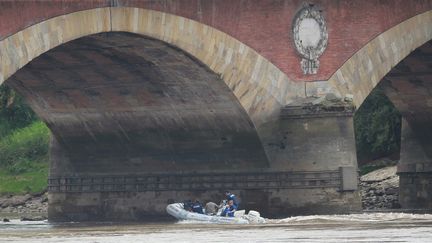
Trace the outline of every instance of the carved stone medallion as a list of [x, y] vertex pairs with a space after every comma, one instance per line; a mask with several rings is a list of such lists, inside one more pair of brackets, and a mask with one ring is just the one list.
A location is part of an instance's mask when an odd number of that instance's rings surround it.
[[301, 67], [304, 74], [316, 74], [319, 67], [319, 62], [318, 58], [323, 54], [327, 46], [328, 40], [328, 36], [326, 24], [321, 12], [313, 7], [312, 4], [301, 9], [296, 15], [293, 21], [293, 31], [294, 43], [297, 51], [302, 56]]

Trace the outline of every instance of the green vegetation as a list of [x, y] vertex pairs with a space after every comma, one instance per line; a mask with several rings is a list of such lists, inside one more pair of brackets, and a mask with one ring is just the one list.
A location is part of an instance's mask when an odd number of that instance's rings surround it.
[[9, 193], [16, 194], [23, 194], [29, 192], [40, 192], [46, 189], [47, 185], [48, 163], [42, 162], [35, 162], [31, 169], [28, 169], [28, 172], [20, 173], [17, 174], [11, 173], [7, 170], [3, 169], [0, 169], [0, 194], [5, 194]]
[[48, 165], [48, 158], [49, 130], [43, 122], [39, 121], [33, 112], [13, 90], [4, 85], [0, 87], [0, 194], [11, 193], [39, 192], [45, 189], [47, 185]]
[[42, 121], [37, 121], [24, 128], [17, 129], [12, 133], [2, 138], [0, 142], [0, 165], [11, 173], [17, 174], [31, 171], [35, 165], [34, 162], [40, 162], [47, 161], [49, 137], [49, 130]]
[[356, 138], [357, 156], [360, 165], [369, 161], [384, 157], [388, 157], [398, 153], [400, 149], [401, 117], [398, 111], [391, 102], [379, 87], [374, 89], [362, 105], [357, 111], [354, 117], [354, 125]]
[[5, 85], [1, 85], [0, 88], [0, 139], [17, 129], [25, 127], [38, 120], [37, 116], [33, 112], [30, 107], [25, 104], [22, 97], [17, 94], [14, 90]]

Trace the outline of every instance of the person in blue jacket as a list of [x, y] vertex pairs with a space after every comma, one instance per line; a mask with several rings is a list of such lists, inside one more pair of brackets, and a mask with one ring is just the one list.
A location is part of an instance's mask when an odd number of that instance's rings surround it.
[[228, 200], [228, 204], [223, 211], [222, 210], [221, 216], [234, 217], [234, 214], [237, 209], [238, 208], [234, 205], [234, 201], [232, 200]]
[[228, 191], [225, 191], [226, 199], [227, 201], [232, 200], [233, 200], [233, 203], [236, 207], [237, 209], [239, 206], [239, 204], [235, 195], [232, 193]]

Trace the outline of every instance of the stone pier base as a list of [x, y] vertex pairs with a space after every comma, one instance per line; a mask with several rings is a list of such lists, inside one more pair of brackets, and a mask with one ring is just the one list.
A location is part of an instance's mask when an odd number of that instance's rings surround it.
[[[273, 136], [268, 140], [262, 142], [268, 157], [268, 163], [261, 163], [262, 167], [254, 166], [224, 169], [218, 168], [205, 168], [206, 163], [201, 163], [200, 168], [191, 166], [190, 170], [160, 169], [157, 165], [146, 167], [144, 161], [135, 173], [126, 162], [118, 162], [117, 165], [123, 165], [123, 171], [107, 166], [101, 166], [91, 171], [79, 171], [75, 162], [69, 160], [59, 144], [53, 139], [51, 173], [49, 181], [49, 219], [53, 221], [75, 221], [96, 220], [133, 221], [170, 218], [164, 210], [169, 203], [198, 199], [204, 203], [210, 201], [218, 203], [224, 198], [224, 191], [229, 190], [236, 194], [240, 201], [240, 209], [257, 210], [266, 218], [279, 218], [296, 215], [349, 213], [361, 211], [361, 202], [358, 190], [358, 177], [352, 117], [353, 109], [344, 105], [337, 106], [308, 105], [285, 107], [281, 112], [279, 120], [270, 124]], [[242, 165], [248, 165], [245, 159]]]
[[401, 156], [398, 168], [398, 173], [400, 177], [400, 188], [399, 201], [403, 209], [423, 209], [432, 210], [432, 159], [431, 155], [432, 151], [432, 144], [430, 140], [432, 133], [430, 129], [419, 124], [411, 125], [406, 119], [402, 119], [401, 152]]
[[140, 221], [169, 218], [165, 211], [167, 204], [175, 202], [181, 202], [188, 199], [198, 199], [205, 203], [211, 201], [219, 203], [223, 199], [225, 190], [230, 190], [237, 195], [240, 201], [240, 208], [248, 210], [259, 210], [265, 217], [278, 218], [295, 215], [314, 214], [344, 213], [356, 210], [357, 194], [343, 190], [345, 170], [343, 168], [333, 171], [309, 172], [255, 172], [233, 173], [171, 174], [159, 174], [115, 176], [73, 177], [49, 178], [49, 208], [48, 212], [50, 221], [85, 221], [89, 220]]

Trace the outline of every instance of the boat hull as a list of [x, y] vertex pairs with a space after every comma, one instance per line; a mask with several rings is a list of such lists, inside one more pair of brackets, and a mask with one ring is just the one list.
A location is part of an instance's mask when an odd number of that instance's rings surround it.
[[185, 210], [182, 203], [176, 203], [172, 204], [169, 204], [166, 209], [167, 213], [176, 218], [180, 220], [188, 220], [199, 221], [215, 223], [230, 224], [249, 224], [249, 221], [243, 218], [237, 217], [229, 217], [213, 216], [202, 214], [191, 212]]

